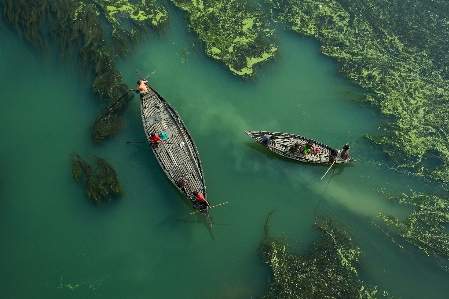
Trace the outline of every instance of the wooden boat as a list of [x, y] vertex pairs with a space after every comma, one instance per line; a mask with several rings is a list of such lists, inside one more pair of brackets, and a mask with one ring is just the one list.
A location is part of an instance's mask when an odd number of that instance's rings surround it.
[[[210, 206], [207, 200], [206, 186], [200, 158], [195, 143], [181, 118], [175, 109], [156, 91], [146, 81], [145, 85], [148, 92], [140, 94], [141, 112], [144, 130], [153, 152], [162, 169], [170, 181], [175, 185], [178, 190], [192, 202], [194, 208], [202, 213], [210, 228], [212, 226], [208, 211]], [[194, 191], [203, 193], [205, 200], [201, 205], [195, 202]], [[157, 144], [153, 144], [150, 138], [152, 133], [158, 134], [162, 136], [163, 141]], [[136, 71], [140, 80], [146, 80], [140, 76], [140, 72]]]
[[[356, 160], [350, 157], [343, 159], [340, 156], [340, 151], [322, 143], [299, 135], [278, 132], [260, 131], [245, 131], [246, 134], [259, 143], [263, 145], [270, 150], [284, 157], [302, 162], [322, 164], [337, 164], [350, 163]], [[264, 141], [264, 135], [270, 135], [274, 137], [274, 139], [270, 141], [268, 145]], [[304, 149], [307, 143], [312, 144], [312, 149], [305, 154], [301, 149]], [[296, 151], [292, 150], [292, 146], [294, 146], [297, 145]]]

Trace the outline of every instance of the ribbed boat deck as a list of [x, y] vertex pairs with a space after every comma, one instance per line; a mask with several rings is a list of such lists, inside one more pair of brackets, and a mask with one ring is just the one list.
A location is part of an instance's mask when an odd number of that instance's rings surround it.
[[[245, 131], [245, 133], [259, 143], [263, 145], [263, 135], [268, 134], [275, 136], [275, 140], [270, 143], [270, 150], [282, 156], [302, 162], [324, 164], [331, 164], [332, 162], [330, 159], [331, 151], [337, 151], [337, 149], [332, 148], [325, 144], [299, 135], [278, 132], [260, 131]], [[292, 153], [289, 147], [298, 142], [301, 146], [306, 144], [307, 142], [311, 142], [314, 148], [320, 148], [320, 153], [304, 154], [299, 152]], [[348, 163], [352, 161], [352, 159], [346, 160], [338, 159], [334, 162], [338, 164], [343, 163]]]
[[[206, 190], [201, 163], [196, 147], [187, 130], [184, 124], [172, 106], [157, 93], [149, 87], [149, 93], [141, 96], [141, 112], [144, 129], [148, 140], [151, 144], [150, 138], [151, 132], [156, 134], [162, 132], [168, 135], [168, 139], [164, 141], [157, 146], [151, 146], [154, 153], [159, 163], [166, 174], [173, 184], [192, 201], [194, 200], [193, 191], [202, 192], [206, 199]], [[178, 185], [182, 179], [186, 182], [185, 188], [181, 189]]]

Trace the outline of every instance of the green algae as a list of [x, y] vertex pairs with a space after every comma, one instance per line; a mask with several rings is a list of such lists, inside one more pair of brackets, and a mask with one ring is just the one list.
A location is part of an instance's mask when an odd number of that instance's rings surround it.
[[[401, 220], [391, 215], [379, 213], [379, 217], [389, 225], [397, 229], [399, 233], [406, 241], [415, 246], [427, 255], [441, 259], [440, 266], [447, 271], [449, 271], [449, 233], [445, 228], [449, 223], [449, 198], [435, 195], [429, 195], [417, 193], [409, 195], [404, 194], [400, 197], [387, 196], [390, 200], [407, 206], [412, 208], [412, 210], [405, 219]], [[402, 248], [403, 247], [398, 240], [392, 240]]]
[[[91, 131], [95, 141], [100, 142], [116, 134], [123, 128], [124, 120], [121, 116], [132, 96], [126, 97], [111, 110], [112, 103], [129, 89], [127, 85], [122, 83], [122, 76], [115, 64], [115, 60], [118, 55], [125, 55], [138, 38], [143, 36], [145, 29], [151, 27], [159, 29], [168, 22], [166, 9], [156, 5], [154, 0], [142, 0], [140, 4], [131, 4], [127, 1], [119, 0], [94, 0], [86, 1], [64, 0], [40, 0], [24, 1], [2, 0], [3, 10], [5, 18], [19, 33], [24, 32], [25, 38], [33, 45], [43, 50], [45, 55], [47, 34], [43, 28], [49, 28], [48, 32], [52, 39], [58, 42], [61, 58], [68, 60], [72, 59], [74, 54], [82, 61], [82, 75], [94, 74], [92, 90], [106, 106], [92, 123]], [[105, 32], [105, 23], [103, 19], [110, 23], [113, 30], [109, 39]], [[119, 12], [122, 19], [128, 19], [132, 22], [123, 28], [117, 16]], [[43, 26], [49, 22], [49, 27]]]
[[[163, 7], [156, 4], [156, 0], [143, 0], [139, 3], [133, 4], [126, 0], [92, 0], [102, 8], [105, 13], [106, 18], [112, 27], [112, 35], [115, 36], [121, 30], [123, 30], [120, 19], [124, 17], [137, 23], [140, 28], [143, 22], [147, 25], [159, 28], [166, 24], [168, 21], [168, 11]], [[135, 34], [136, 30], [131, 33]]]
[[230, 71], [234, 74], [245, 77], [252, 77], [255, 73], [255, 67], [275, 56], [278, 50], [273, 41], [274, 30], [270, 26], [268, 15], [265, 12], [261, 7], [250, 6], [244, 2], [233, 0], [207, 1], [198, 0], [171, 0], [175, 5], [181, 9], [187, 12], [190, 20], [189, 28], [198, 34], [199, 39], [204, 42], [206, 54], [215, 59], [223, 62]]
[[269, 284], [267, 293], [261, 298], [371, 298], [392, 298], [387, 292], [379, 293], [376, 287], [368, 287], [358, 277], [356, 266], [359, 262], [360, 250], [352, 244], [350, 236], [336, 225], [331, 219], [322, 217], [316, 225], [316, 229], [322, 234], [322, 238], [313, 243], [306, 253], [302, 255], [291, 252], [285, 239], [272, 237], [269, 233], [268, 220], [272, 214], [270, 212], [265, 225], [265, 237], [260, 246], [264, 259], [271, 268], [273, 273], [273, 278]]
[[95, 156], [94, 158], [96, 166], [95, 169], [79, 155], [76, 152], [70, 155], [71, 165], [71, 173], [77, 182], [84, 178], [86, 185], [86, 190], [88, 197], [97, 203], [99, 203], [105, 200], [111, 200], [112, 198], [116, 198], [122, 195], [123, 191], [119, 182], [115, 171], [111, 165], [103, 158]]
[[[448, 25], [449, 4], [443, 1], [435, 1], [428, 3], [413, 0], [387, 2], [376, 0], [361, 1], [349, 0], [327, 1], [297, 0], [265, 0], [278, 13], [272, 17], [286, 24], [288, 28], [301, 34], [315, 37], [321, 44], [321, 52], [336, 59], [339, 63], [339, 70], [341, 74], [360, 86], [374, 92], [366, 96], [366, 100], [379, 108], [384, 115], [393, 116], [394, 120], [381, 127], [378, 135], [367, 135], [369, 139], [382, 146], [392, 159], [398, 169], [407, 169], [417, 175], [449, 182], [449, 151], [448, 124], [449, 108], [447, 100], [449, 96], [449, 73], [445, 64], [448, 58], [449, 42], [445, 35]], [[411, 14], [403, 14], [404, 10]]]

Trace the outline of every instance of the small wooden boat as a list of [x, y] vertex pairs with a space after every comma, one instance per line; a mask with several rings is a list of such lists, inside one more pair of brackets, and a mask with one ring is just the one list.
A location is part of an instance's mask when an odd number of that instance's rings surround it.
[[[177, 189], [189, 199], [192, 203], [194, 208], [202, 213], [210, 228], [212, 226], [208, 211], [210, 206], [207, 200], [206, 186], [200, 158], [195, 143], [181, 118], [175, 109], [157, 92], [151, 87], [145, 79], [141, 77], [140, 73], [136, 71], [139, 78], [139, 82], [143, 79], [146, 89], [144, 92], [140, 91], [141, 112], [144, 130], [153, 152], [162, 169], [170, 181], [175, 185]], [[157, 134], [161, 137], [162, 142], [154, 144], [150, 138], [152, 133]], [[200, 203], [196, 203], [196, 197], [194, 192], [199, 192], [203, 194], [205, 200]]]
[[[315, 140], [298, 135], [286, 133], [263, 131], [245, 131], [246, 134], [259, 143], [263, 145], [270, 150], [284, 157], [302, 162], [322, 164], [337, 164], [350, 163], [356, 160], [350, 157], [343, 159], [340, 156], [340, 151]], [[264, 139], [265, 135], [269, 136], [270, 134], [272, 139], [267, 143]], [[310, 148], [304, 153], [304, 152], [308, 143]], [[349, 148], [349, 145], [345, 144]]]

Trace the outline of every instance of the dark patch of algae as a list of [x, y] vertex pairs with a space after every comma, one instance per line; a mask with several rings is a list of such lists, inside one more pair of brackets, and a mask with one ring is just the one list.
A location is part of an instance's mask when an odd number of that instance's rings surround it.
[[187, 11], [190, 21], [189, 27], [198, 34], [199, 39], [205, 43], [206, 53], [209, 56], [223, 62], [229, 69], [234, 74], [245, 77], [250, 77], [254, 75], [255, 71], [255, 66], [275, 56], [277, 48], [272, 41], [274, 30], [269, 27], [269, 17], [261, 7], [251, 6], [243, 1], [231, 0], [218, 0], [214, 1], [200, 0], [171, 0], [175, 5], [181, 9]]
[[359, 279], [355, 266], [361, 251], [352, 244], [350, 236], [329, 219], [322, 217], [315, 227], [322, 233], [322, 238], [314, 243], [303, 256], [290, 252], [284, 239], [270, 236], [268, 224], [272, 211], [266, 220], [265, 229], [265, 237], [260, 246], [263, 257], [273, 270], [273, 277], [268, 287], [268, 291], [262, 298], [266, 299], [277, 298], [339, 298], [343, 299], [382, 298], [393, 298], [386, 292], [378, 293], [377, 287], [368, 287]]
[[[114, 59], [119, 55], [125, 55], [133, 42], [139, 37], [139, 33], [150, 26], [159, 29], [167, 22], [167, 12], [165, 8], [156, 6], [155, 0], [143, 0], [138, 4], [132, 4], [124, 0], [94, 0], [86, 1], [64, 0], [32, 0], [28, 1], [2, 0], [3, 10], [5, 18], [17, 31], [23, 32], [26, 39], [33, 45], [45, 51], [47, 33], [44, 32], [45, 25], [50, 24], [48, 32], [53, 39], [59, 43], [61, 57], [70, 57], [74, 49], [78, 51], [79, 56], [86, 71], [94, 73], [93, 92], [98, 95], [100, 99], [109, 101], [109, 105], [104, 109], [92, 123], [91, 128], [95, 141], [99, 142], [118, 133], [123, 127], [124, 121], [121, 115], [134, 95], [128, 93], [129, 89], [127, 85], [121, 83], [122, 77], [115, 64]], [[107, 38], [101, 18], [103, 13], [112, 28], [112, 38]], [[121, 27], [121, 23], [116, 15], [120, 15], [121, 19], [130, 20], [125, 28]], [[120, 101], [116, 101], [120, 97]]]
[[366, 100], [379, 107], [384, 115], [393, 116], [394, 120], [383, 126], [381, 136], [366, 136], [375, 142], [383, 146], [385, 151], [391, 156], [397, 168], [407, 169], [414, 174], [449, 183], [449, 108], [448, 104], [449, 92], [449, 71], [447, 65], [449, 57], [449, 41], [446, 36], [449, 29], [449, 2], [441, 0], [429, 1], [408, 0], [394, 1], [368, 0], [364, 1], [356, 0], [264, 0], [278, 13], [272, 16], [277, 20], [288, 24], [289, 28], [301, 34], [315, 37], [321, 44], [322, 53], [335, 58], [339, 63], [341, 74], [362, 87], [371, 90], [371, 94], [366, 95]]
[[112, 197], [117, 198], [123, 194], [122, 188], [118, 180], [116, 172], [110, 164], [103, 158], [96, 156], [93, 158], [97, 167], [94, 168], [76, 153], [70, 155], [71, 161], [71, 167], [72, 175], [78, 183], [83, 178], [85, 179], [87, 195], [91, 199], [98, 204], [103, 200], [107, 199], [110, 201]]
[[[449, 199], [445, 197], [440, 197], [436, 195], [429, 195], [415, 193], [411, 195], [404, 194], [400, 197], [394, 197], [387, 195], [390, 200], [412, 207], [414, 209], [403, 221], [391, 215], [381, 214], [378, 216], [388, 224], [396, 228], [404, 239], [426, 253], [429, 256], [437, 257], [439, 266], [449, 272], [449, 234], [445, 228], [449, 223]], [[400, 243], [391, 237], [392, 241], [401, 248], [405, 249]], [[384, 231], [389, 237], [388, 232]]]

